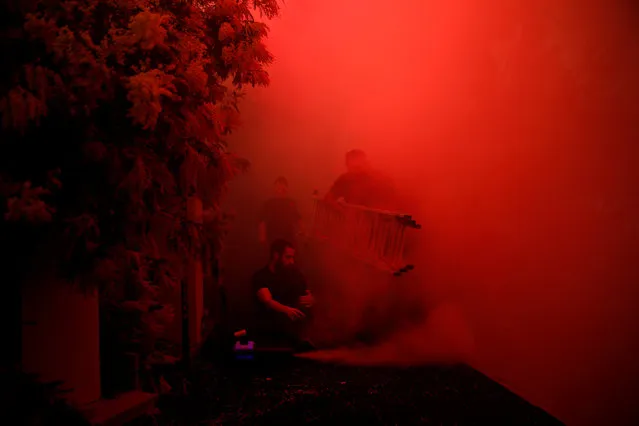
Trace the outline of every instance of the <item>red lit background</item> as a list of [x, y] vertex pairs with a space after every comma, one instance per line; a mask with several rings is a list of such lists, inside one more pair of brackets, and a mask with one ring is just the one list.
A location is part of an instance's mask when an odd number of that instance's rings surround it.
[[[325, 189], [342, 169], [344, 151], [355, 147], [367, 150], [376, 165], [395, 175], [420, 222], [424, 223], [423, 253], [415, 262], [423, 277], [421, 284], [431, 300], [454, 300], [461, 308], [477, 344], [474, 366], [570, 425], [634, 424], [639, 386], [637, 315], [639, 276], [639, 128], [639, 14], [632, 1], [407, 0], [394, 2], [374, 0], [287, 0], [282, 17], [271, 23], [270, 48], [276, 57], [270, 88], [251, 91], [243, 106], [244, 126], [234, 137], [232, 148], [253, 160], [253, 171], [235, 181], [229, 201], [238, 212], [237, 226], [246, 225], [245, 238], [253, 238], [255, 205], [269, 194], [271, 182], [281, 173], [290, 179], [293, 194], [309, 214], [312, 189]], [[243, 244], [236, 232], [228, 244]]]

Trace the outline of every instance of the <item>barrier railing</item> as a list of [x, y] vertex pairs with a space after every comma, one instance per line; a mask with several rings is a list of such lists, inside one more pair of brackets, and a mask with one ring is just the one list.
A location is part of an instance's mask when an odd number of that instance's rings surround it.
[[396, 275], [400, 275], [413, 269], [413, 265], [407, 263], [404, 258], [404, 250], [408, 229], [421, 229], [421, 225], [417, 224], [410, 215], [359, 206], [342, 202], [330, 203], [319, 197], [315, 191], [313, 222], [310, 237], [319, 241], [323, 241], [344, 251], [355, 258]]

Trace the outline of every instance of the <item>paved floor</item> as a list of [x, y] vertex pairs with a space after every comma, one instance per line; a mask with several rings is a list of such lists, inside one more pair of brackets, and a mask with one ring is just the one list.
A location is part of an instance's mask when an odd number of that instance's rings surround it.
[[189, 395], [185, 397], [165, 397], [159, 402], [163, 412], [158, 424], [175, 425], [205, 424], [236, 425], [298, 425], [302, 424], [423, 425], [562, 425], [558, 421], [479, 373], [467, 367], [376, 368], [351, 367], [321, 364], [289, 357], [278, 362], [248, 363], [218, 369], [208, 365], [201, 365], [188, 380]]

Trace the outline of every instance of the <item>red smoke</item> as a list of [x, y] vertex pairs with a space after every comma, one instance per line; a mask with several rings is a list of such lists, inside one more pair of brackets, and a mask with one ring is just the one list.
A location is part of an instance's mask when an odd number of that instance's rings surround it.
[[238, 214], [237, 227], [246, 226], [249, 237], [256, 225], [250, 209], [267, 195], [274, 177], [285, 174], [308, 219], [313, 188], [325, 189], [343, 168], [343, 154], [352, 147], [367, 150], [375, 164], [394, 175], [414, 207], [412, 213], [424, 226], [415, 274], [425, 305], [440, 306], [442, 317], [434, 316], [416, 332], [401, 331], [394, 345], [379, 347], [373, 358], [383, 363], [416, 363], [436, 359], [435, 341], [465, 354], [473, 347], [474, 366], [571, 425], [633, 424], [636, 418], [634, 395], [639, 388], [637, 317], [639, 270], [635, 263], [639, 247], [639, 146], [638, 142], [639, 48], [637, 13], [629, 0], [546, 1], [412, 0], [392, 3], [375, 0], [288, 0], [281, 19], [271, 23], [270, 47], [278, 60], [271, 70], [272, 87], [251, 92], [243, 107], [244, 125], [230, 146], [253, 161], [253, 171], [236, 182], [230, 200]]

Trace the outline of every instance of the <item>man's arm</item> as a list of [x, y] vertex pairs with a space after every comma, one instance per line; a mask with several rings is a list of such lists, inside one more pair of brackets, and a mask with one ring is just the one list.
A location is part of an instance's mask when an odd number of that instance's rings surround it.
[[296, 309], [282, 304], [274, 300], [270, 291], [268, 288], [260, 288], [257, 292], [258, 300], [270, 309], [276, 312], [283, 313], [285, 314], [292, 320], [300, 319], [305, 317], [304, 313]]
[[325, 195], [324, 200], [328, 202], [332, 202], [333, 203], [337, 201], [337, 196], [336, 198], [335, 192], [331, 186], [331, 188]]
[[339, 176], [329, 189], [324, 198], [324, 201], [332, 205], [337, 206], [339, 199], [345, 196], [346, 179], [344, 174]]

